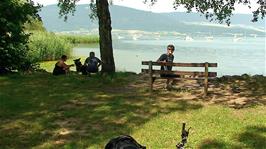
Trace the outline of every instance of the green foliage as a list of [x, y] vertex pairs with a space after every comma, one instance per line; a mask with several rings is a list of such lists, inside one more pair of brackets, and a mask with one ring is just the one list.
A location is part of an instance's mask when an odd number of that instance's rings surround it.
[[74, 44], [86, 44], [95, 43], [99, 43], [99, 37], [97, 36], [92, 35], [88, 36], [82, 35], [83, 36], [77, 35], [58, 35], [59, 37], [64, 39]]
[[34, 6], [31, 0], [24, 1], [18, 0], [2, 0], [0, 7], [0, 27], [1, 25], [0, 32], [0, 67], [4, 68], [13, 69], [27, 69], [31, 66], [32, 62], [27, 59], [27, 55], [28, 49], [27, 44], [29, 35], [24, 32], [24, 23], [31, 21], [30, 18], [38, 18], [37, 12], [40, 7], [38, 6]]
[[[235, 9], [235, 5], [237, 4], [241, 4], [245, 5], [250, 8], [251, 8], [251, 0], [175, 0], [174, 4], [174, 8], [177, 9], [181, 6], [183, 6], [188, 10], [186, 11], [191, 12], [193, 10], [195, 10], [205, 15], [206, 19], [208, 19], [211, 21], [219, 21], [217, 22], [222, 23], [226, 22], [229, 26], [230, 24], [230, 18], [233, 14], [233, 12]], [[253, 13], [253, 17], [252, 21], [254, 22], [258, 21], [260, 15], [262, 20], [265, 16], [266, 12], [266, 5], [265, 0], [257, 0], [257, 4], [260, 6]], [[145, 3], [149, 2], [153, 4], [157, 2], [157, 0], [144, 0]]]
[[[69, 13], [71, 13], [73, 16], [76, 10], [76, 2], [80, 1], [78, 0], [70, 0], [72, 1], [66, 0], [59, 0], [58, 6], [60, 9], [59, 13], [62, 18], [63, 15], [66, 22]], [[90, 2], [88, 2], [91, 10], [91, 14], [90, 12], [89, 16], [91, 20], [95, 20], [98, 19], [97, 16], [97, 10], [95, 2], [97, 0], [90, 0]], [[112, 0], [109, 0], [109, 3], [112, 3]]]
[[58, 59], [64, 54], [70, 56], [73, 46], [68, 40], [54, 34], [55, 33], [43, 32], [32, 32], [32, 34], [30, 37], [30, 41], [28, 45], [30, 50], [29, 49], [28, 57], [30, 57], [32, 61], [43, 61], [54, 60]]
[[50, 61], [59, 59], [63, 54], [67, 55], [71, 58], [71, 52], [74, 45], [75, 44], [83, 43], [81, 44], [95, 43], [99, 40], [97, 36], [85, 36], [65, 35], [57, 35], [53, 33], [38, 31], [31, 31], [31, 34], [30, 39], [28, 44], [29, 50], [27, 54], [28, 59], [33, 62]]

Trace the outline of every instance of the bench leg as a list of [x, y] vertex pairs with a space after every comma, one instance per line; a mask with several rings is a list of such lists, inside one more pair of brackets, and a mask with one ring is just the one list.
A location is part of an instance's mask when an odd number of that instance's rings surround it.
[[156, 78], [155, 77], [151, 77], [150, 80], [150, 93], [152, 93], [153, 89], [153, 84]]
[[205, 73], [204, 86], [204, 97], [206, 97], [208, 93], [208, 62], [205, 62]]
[[205, 98], [208, 94], [208, 79], [205, 78], [204, 81], [204, 96]]
[[152, 77], [152, 83], [154, 83], [156, 79], [156, 77]]

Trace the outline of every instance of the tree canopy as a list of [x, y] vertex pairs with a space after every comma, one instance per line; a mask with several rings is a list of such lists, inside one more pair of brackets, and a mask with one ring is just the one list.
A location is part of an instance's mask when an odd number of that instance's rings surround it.
[[0, 6], [0, 27], [1, 25], [0, 32], [0, 68], [17, 69], [24, 69], [22, 68], [30, 63], [26, 60], [28, 48], [27, 45], [29, 35], [24, 32], [24, 24], [32, 19], [40, 18], [37, 13], [40, 7], [41, 6], [34, 6], [32, 0], [23, 1], [25, 0], [2, 0]]
[[[177, 9], [181, 6], [182, 6], [187, 9], [187, 12], [192, 12], [190, 11], [195, 10], [200, 13], [205, 15], [206, 19], [210, 20], [211, 21], [217, 21], [220, 23], [224, 23], [224, 22], [230, 25], [230, 18], [233, 14], [233, 12], [235, 9], [235, 5], [237, 4], [241, 4], [245, 5], [250, 8], [251, 8], [251, 0], [175, 0], [173, 4], [173, 8]], [[257, 22], [260, 16], [262, 20], [265, 16], [266, 8], [266, 1], [264, 0], [257, 0], [258, 8], [254, 11], [252, 12], [253, 14], [252, 22]], [[144, 0], [145, 3], [150, 2], [153, 4], [157, 2], [157, 0]]]

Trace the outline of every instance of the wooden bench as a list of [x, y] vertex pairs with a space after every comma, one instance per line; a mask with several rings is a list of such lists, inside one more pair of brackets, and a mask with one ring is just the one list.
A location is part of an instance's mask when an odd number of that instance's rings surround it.
[[[154, 91], [153, 90], [153, 85], [154, 81], [156, 78], [169, 79], [174, 79], [178, 80], [182, 79], [199, 80], [204, 80], [204, 96], [207, 96], [208, 92], [208, 81], [209, 79], [213, 79], [217, 76], [217, 72], [209, 72], [209, 67], [217, 67], [217, 63], [207, 63], [209, 62], [201, 63], [166, 63], [158, 62], [146, 61], [142, 61], [142, 65], [147, 65], [149, 66], [148, 69], [142, 69], [142, 73], [150, 74], [149, 75], [150, 81], [149, 79], [150, 85], [150, 92]], [[160, 70], [160, 68], [156, 70], [156, 69], [153, 68], [153, 66], [163, 66], [182, 67], [203, 67], [204, 69], [204, 71], [177, 71], [173, 70], [173, 71]], [[174, 77], [169, 78], [165, 77], [160, 77], [161, 74], [172, 74], [182, 76], [178, 78], [172, 78]], [[185, 77], [188, 76], [190, 77]]]

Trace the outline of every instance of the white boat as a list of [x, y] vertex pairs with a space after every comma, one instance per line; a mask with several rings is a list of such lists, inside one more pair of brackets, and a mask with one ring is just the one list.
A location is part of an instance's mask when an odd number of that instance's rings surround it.
[[255, 38], [257, 38], [257, 34], [249, 34]]
[[118, 39], [124, 39], [124, 37], [122, 36], [118, 36]]
[[241, 37], [237, 37], [237, 35], [234, 35], [233, 41], [236, 42], [243, 40], [242, 39]]
[[143, 35], [139, 34], [133, 34], [132, 39], [134, 40], [138, 40], [138, 38], [139, 38]]
[[156, 35], [158, 36], [155, 36], [155, 40], [160, 40], [160, 35]]
[[133, 36], [132, 38], [133, 40], [137, 40], [139, 38], [137, 36]]
[[188, 41], [193, 41], [193, 38], [189, 36], [186, 36], [185, 40]]
[[211, 41], [215, 38], [212, 36], [208, 36], [204, 38], [208, 41]]

